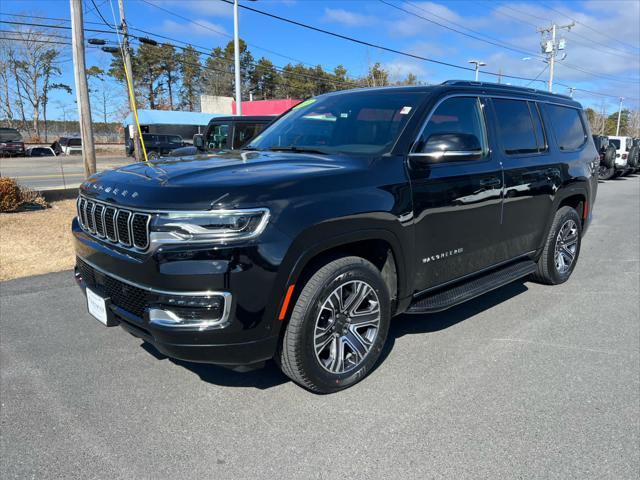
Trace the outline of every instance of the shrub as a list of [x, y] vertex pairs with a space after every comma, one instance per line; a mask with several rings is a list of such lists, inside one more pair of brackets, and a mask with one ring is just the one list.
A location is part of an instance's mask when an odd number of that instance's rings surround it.
[[34, 209], [47, 208], [48, 204], [40, 194], [26, 187], [19, 185], [15, 179], [4, 177], [0, 177], [0, 212], [12, 212], [25, 209]]

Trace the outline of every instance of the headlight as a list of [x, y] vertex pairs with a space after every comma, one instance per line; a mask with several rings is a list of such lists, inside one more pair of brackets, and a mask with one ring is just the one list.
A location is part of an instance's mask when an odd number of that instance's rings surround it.
[[269, 210], [264, 208], [256, 209], [230, 210], [215, 210], [203, 212], [166, 212], [158, 215], [151, 226], [150, 238], [152, 243], [223, 243], [254, 238], [261, 234], [267, 225], [269, 218]]

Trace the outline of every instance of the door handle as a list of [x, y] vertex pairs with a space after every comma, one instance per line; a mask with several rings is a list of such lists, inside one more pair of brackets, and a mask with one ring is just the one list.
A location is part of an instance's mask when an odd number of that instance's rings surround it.
[[502, 182], [498, 177], [491, 177], [489, 178], [481, 179], [480, 181], [480, 185], [484, 187], [497, 187], [501, 186]]

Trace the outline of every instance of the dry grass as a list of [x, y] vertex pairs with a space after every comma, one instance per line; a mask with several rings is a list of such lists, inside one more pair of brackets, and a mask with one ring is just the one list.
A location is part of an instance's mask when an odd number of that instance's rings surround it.
[[74, 256], [70, 226], [72, 219], [75, 215], [75, 200], [65, 200], [58, 202], [52, 203], [50, 208], [45, 210], [19, 213], [6, 213], [0, 214], [0, 281], [33, 275], [64, 270], [72, 268], [74, 264]]

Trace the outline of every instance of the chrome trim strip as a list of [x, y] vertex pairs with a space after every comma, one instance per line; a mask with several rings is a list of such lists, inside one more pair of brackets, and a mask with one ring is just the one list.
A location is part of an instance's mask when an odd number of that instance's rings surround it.
[[91, 225], [89, 226], [89, 230], [92, 234], [96, 234], [95, 212], [95, 208], [96, 204], [95, 202], [90, 201], [86, 204], [88, 209], [90, 205], [91, 210], [90, 213], [87, 213], [87, 218], [91, 217]]
[[119, 243], [127, 247], [131, 247], [132, 246], [131, 242], [127, 243], [123, 241], [120, 235], [120, 230], [118, 224], [118, 218], [121, 213], [125, 213], [128, 214], [127, 221], [127, 230], [129, 234], [129, 240], [131, 240], [130, 231], [130, 221], [132, 214], [129, 210], [119, 209], [116, 214], [116, 225], [115, 223], [116, 230], [116, 234], [118, 239], [118, 243]]

